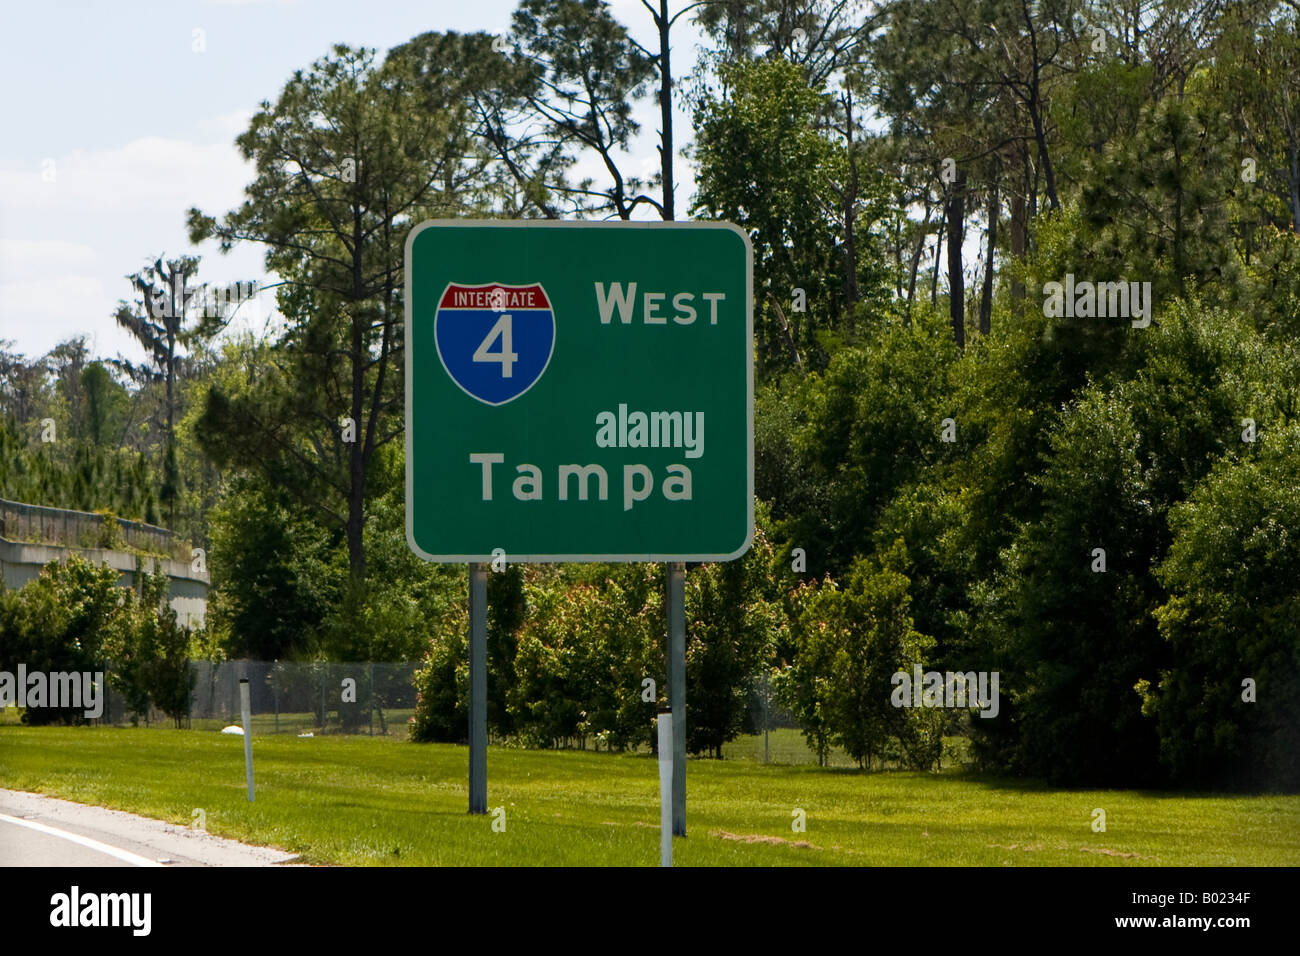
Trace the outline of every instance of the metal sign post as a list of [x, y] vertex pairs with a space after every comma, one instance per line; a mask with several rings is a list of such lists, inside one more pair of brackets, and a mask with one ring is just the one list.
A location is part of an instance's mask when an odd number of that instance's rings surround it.
[[669, 699], [672, 711], [672, 835], [686, 837], [686, 765], [685, 614], [684, 602], [685, 564], [680, 562], [670, 562], [667, 566], [668, 640], [667, 669], [669, 681]]
[[672, 831], [685, 835], [685, 562], [736, 560], [752, 546], [754, 521], [752, 249], [746, 232], [727, 222], [593, 222], [436, 220], [415, 225], [407, 238], [405, 265], [406, 529], [409, 548], [424, 560], [470, 565], [470, 813], [486, 813], [486, 564], [507, 555], [511, 562], [650, 562], [667, 564], [668, 687], [672, 710]]
[[486, 586], [487, 566], [482, 563], [470, 563], [469, 569], [470, 679], [469, 708], [469, 814], [487, 814], [486, 769], [487, 734], [486, 721], [487, 677], [486, 672]]

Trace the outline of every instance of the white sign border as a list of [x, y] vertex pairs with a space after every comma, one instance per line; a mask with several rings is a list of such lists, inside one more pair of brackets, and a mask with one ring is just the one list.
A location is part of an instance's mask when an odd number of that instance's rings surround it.
[[738, 549], [728, 554], [688, 554], [630, 553], [608, 554], [505, 554], [506, 563], [612, 563], [719, 562], [735, 560], [751, 550], [754, 536], [754, 431], [753, 250], [749, 235], [734, 223], [723, 221], [641, 221], [525, 220], [488, 219], [484, 220], [430, 219], [413, 226], [405, 242], [404, 263], [405, 484], [405, 523], [407, 544], [411, 551], [425, 561], [444, 564], [491, 563], [497, 556], [491, 554], [431, 554], [418, 547], [414, 538], [412, 498], [413, 479], [412, 436], [412, 355], [412, 279], [411, 258], [415, 239], [426, 229], [442, 227], [560, 229], [720, 229], [732, 232], [742, 240], [746, 252], [745, 303], [746, 341], [746, 410], [747, 444], [746, 480], [747, 484], [746, 537]]

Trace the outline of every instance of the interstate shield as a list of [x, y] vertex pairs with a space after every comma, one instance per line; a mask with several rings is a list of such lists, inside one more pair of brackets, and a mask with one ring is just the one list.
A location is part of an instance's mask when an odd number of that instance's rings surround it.
[[439, 358], [448, 375], [466, 394], [487, 405], [500, 406], [522, 396], [540, 379], [549, 364], [555, 344], [555, 319], [551, 302], [541, 284], [513, 285], [498, 283], [469, 285], [450, 282], [442, 294], [434, 319], [434, 336]]

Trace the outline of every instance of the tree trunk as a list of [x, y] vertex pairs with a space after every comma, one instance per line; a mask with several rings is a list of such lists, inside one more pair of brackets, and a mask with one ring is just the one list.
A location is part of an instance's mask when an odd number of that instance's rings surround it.
[[[175, 505], [179, 493], [178, 478], [174, 454], [174, 398], [176, 329], [180, 328], [184, 321], [186, 304], [185, 285], [185, 275], [183, 263], [180, 267], [180, 290], [179, 302], [176, 301], [176, 283], [172, 280], [172, 311], [164, 322], [166, 330], [166, 366], [165, 385], [167, 412], [166, 454], [163, 489], [167, 499], [169, 529], [175, 529]], [[177, 268], [173, 266], [172, 279], [176, 276]]]
[[955, 341], [959, 349], [963, 349], [965, 344], [964, 322], [965, 318], [964, 281], [962, 271], [962, 244], [965, 212], [964, 203], [965, 199], [966, 175], [965, 170], [959, 170], [950, 197], [947, 215], [948, 235], [948, 265], [950, 316]]
[[846, 143], [849, 166], [849, 180], [848, 187], [844, 194], [843, 207], [845, 238], [844, 246], [845, 262], [844, 286], [847, 330], [851, 335], [854, 330], [854, 309], [858, 297], [857, 276], [857, 255], [855, 233], [855, 222], [856, 202], [859, 186], [859, 175], [853, 145], [853, 104], [850, 92], [843, 99], [846, 112]]
[[999, 190], [995, 172], [995, 178], [990, 191], [987, 214], [988, 218], [988, 231], [986, 263], [979, 309], [979, 327], [981, 335], [988, 335], [990, 331], [992, 298], [994, 282], [994, 269], [997, 226], [1000, 213]]
[[667, 0], [660, 0], [658, 13], [655, 20], [659, 35], [659, 62], [660, 84], [659, 98], [661, 115], [661, 142], [659, 148], [661, 161], [662, 205], [661, 215], [663, 220], [670, 221], [675, 218], [675, 208], [673, 165], [673, 130], [671, 94], [672, 88], [669, 35], [670, 25]]
[[946, 196], [944, 204], [941, 208], [941, 218], [936, 233], [936, 243], [932, 276], [931, 301], [932, 308], [937, 304], [937, 285], [940, 268], [940, 263], [942, 256], [943, 238], [946, 228], [948, 207]]
[[1029, 214], [1028, 218], [1031, 223], [1037, 218], [1038, 210], [1039, 168], [1038, 164], [1030, 162], [1032, 170], [1032, 185], [1028, 193], [1029, 201]]
[[914, 298], [916, 282], [920, 259], [924, 249], [925, 240], [928, 234], [928, 227], [931, 211], [930, 205], [927, 200], [925, 207], [925, 215], [919, 229], [910, 265], [907, 298], [907, 310], [905, 316], [905, 322], [910, 325], [910, 318]]
[[[354, 429], [360, 429], [362, 420], [362, 406], [365, 389], [365, 369], [370, 357], [364, 343], [363, 324], [367, 321], [363, 304], [364, 292], [361, 251], [363, 247], [363, 234], [360, 208], [353, 208], [352, 301], [349, 308], [351, 377], [350, 414]], [[358, 584], [364, 577], [365, 567], [363, 541], [365, 457], [365, 443], [353, 440], [349, 448], [349, 482], [347, 492], [348, 511], [345, 531], [351, 577]]]
[[801, 358], [795, 341], [790, 329], [790, 325], [778, 300], [769, 292], [768, 297], [775, 311], [778, 321], [779, 327], [792, 360], [796, 366], [801, 366]]
[[[1012, 255], [1018, 265], [1023, 265], [1026, 248], [1026, 232], [1027, 226], [1025, 192], [1027, 173], [1023, 146], [1018, 151], [1017, 179], [1013, 184], [1010, 200], [1011, 219], [1010, 226], [1010, 243]], [[1014, 306], [1025, 298], [1025, 287], [1023, 281], [1018, 277], [1011, 282], [1011, 295]]]
[[1290, 202], [1293, 219], [1292, 229], [1295, 233], [1300, 234], [1300, 144], [1293, 140], [1288, 147], [1289, 168]]
[[1030, 107], [1039, 156], [1044, 172], [1046, 183], [1046, 187], [1050, 208], [1054, 210], [1059, 210], [1060, 206], [1057, 195], [1054, 169], [1051, 162], [1046, 139], [1044, 127], [1037, 102], [1031, 102]]
[[1051, 210], [1056, 210], [1060, 208], [1057, 194], [1054, 169], [1050, 160], [1042, 114], [1041, 81], [1041, 69], [1043, 65], [1039, 59], [1038, 38], [1028, 0], [1022, 0], [1021, 8], [1030, 45], [1030, 63], [1032, 70], [1028, 95], [1024, 99], [1032, 121], [1039, 159], [1045, 172], [1047, 193]]
[[1184, 194], [1181, 155], [1179, 147], [1175, 140], [1173, 151], [1175, 182], [1174, 197], [1174, 213], [1173, 264], [1178, 284], [1179, 296], [1185, 294], [1184, 240], [1183, 203]]

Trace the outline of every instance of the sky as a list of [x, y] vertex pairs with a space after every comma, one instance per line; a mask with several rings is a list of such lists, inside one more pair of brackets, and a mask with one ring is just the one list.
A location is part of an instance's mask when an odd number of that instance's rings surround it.
[[[0, 58], [0, 255], [0, 341], [31, 359], [74, 336], [86, 335], [92, 356], [142, 359], [142, 349], [112, 318], [120, 301], [135, 298], [126, 278], [161, 255], [200, 255], [200, 280], [219, 285], [255, 277], [264, 286], [276, 280], [264, 269], [262, 248], [244, 243], [223, 256], [214, 241], [191, 247], [185, 232], [185, 211], [194, 206], [217, 216], [237, 206], [253, 172], [233, 144], [263, 100], [275, 100], [294, 70], [307, 67], [339, 42], [385, 50], [429, 30], [505, 33], [516, 0], [366, 0], [119, 0], [111, 2], [6, 3], [5, 56]], [[628, 158], [627, 169], [643, 176], [657, 168], [657, 105], [648, 99], [636, 113], [643, 129]], [[653, 50], [654, 28], [641, 0], [611, 0], [610, 9], [636, 40]], [[695, 64], [699, 35], [687, 14], [673, 30], [674, 76], [682, 78]], [[273, 292], [241, 308], [231, 331], [266, 330]], [[689, 162], [676, 158], [679, 211], [688, 207], [693, 177]], [[679, 107], [675, 127], [678, 148], [686, 144], [690, 118]], [[576, 172], [599, 177], [601, 166], [588, 157]]]

